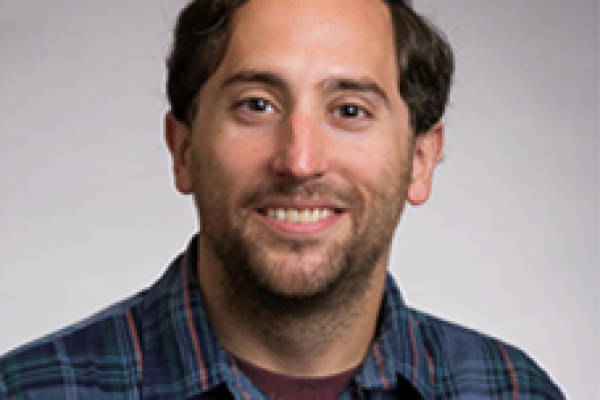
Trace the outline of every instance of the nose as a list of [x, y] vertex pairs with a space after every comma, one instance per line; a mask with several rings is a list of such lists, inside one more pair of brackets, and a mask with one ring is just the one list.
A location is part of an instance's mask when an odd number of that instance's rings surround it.
[[289, 177], [300, 180], [318, 178], [324, 175], [329, 167], [324, 144], [324, 137], [325, 133], [317, 121], [307, 113], [295, 112], [284, 121], [277, 132], [277, 149], [272, 162], [272, 167], [276, 175]]

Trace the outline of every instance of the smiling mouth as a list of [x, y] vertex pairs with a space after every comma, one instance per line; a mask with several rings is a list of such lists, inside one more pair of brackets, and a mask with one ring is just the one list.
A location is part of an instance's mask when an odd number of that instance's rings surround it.
[[344, 210], [336, 208], [261, 208], [256, 211], [262, 215], [282, 222], [303, 223], [315, 223], [329, 218], [337, 214], [342, 214]]

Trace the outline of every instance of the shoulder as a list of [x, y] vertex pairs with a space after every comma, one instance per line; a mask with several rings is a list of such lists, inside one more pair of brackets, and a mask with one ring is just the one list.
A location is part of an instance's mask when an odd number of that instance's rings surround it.
[[497, 392], [512, 393], [514, 398], [525, 399], [564, 399], [564, 395], [541, 368], [523, 351], [499, 340], [475, 331], [412, 309], [407, 310], [415, 322], [415, 327], [429, 362], [437, 370], [438, 386], [442, 391], [479, 393], [483, 396], [490, 396]]
[[0, 399], [11, 399], [26, 392], [30, 398], [57, 399], [70, 398], [67, 393], [84, 398], [96, 398], [94, 392], [107, 390], [110, 392], [123, 393], [135, 386], [137, 378], [131, 371], [136, 371], [136, 354], [135, 339], [132, 333], [137, 308], [141, 303], [144, 292], [110, 307], [80, 322], [14, 350], [0, 358]]

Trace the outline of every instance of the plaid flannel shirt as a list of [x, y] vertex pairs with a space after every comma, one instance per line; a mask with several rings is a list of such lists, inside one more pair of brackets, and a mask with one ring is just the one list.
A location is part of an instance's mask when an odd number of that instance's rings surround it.
[[[0, 400], [111, 399], [262, 399], [267, 398], [242, 373], [231, 356], [222, 348], [206, 314], [200, 289], [195, 277], [196, 257], [196, 244], [194, 239], [186, 252], [175, 260], [161, 279], [150, 288], [77, 324], [18, 349], [0, 358]], [[443, 321], [406, 307], [392, 277], [388, 276], [377, 335], [363, 364], [340, 399], [518, 399], [522, 400], [565, 399], [560, 391], [534, 362], [518, 349], [467, 329]]]

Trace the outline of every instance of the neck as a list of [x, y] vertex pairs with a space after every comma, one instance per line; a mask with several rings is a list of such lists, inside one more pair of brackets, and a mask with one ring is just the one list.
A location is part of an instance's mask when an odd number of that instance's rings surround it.
[[240, 289], [228, 290], [229, 285], [223, 275], [223, 266], [201, 239], [199, 243], [198, 277], [203, 293], [209, 317], [223, 346], [236, 356], [268, 370], [292, 376], [327, 376], [348, 370], [360, 364], [366, 355], [374, 336], [384, 289], [387, 266], [387, 253], [380, 261], [368, 279], [350, 279], [339, 284], [328, 293], [308, 298], [278, 298], [275, 305], [273, 299]]

